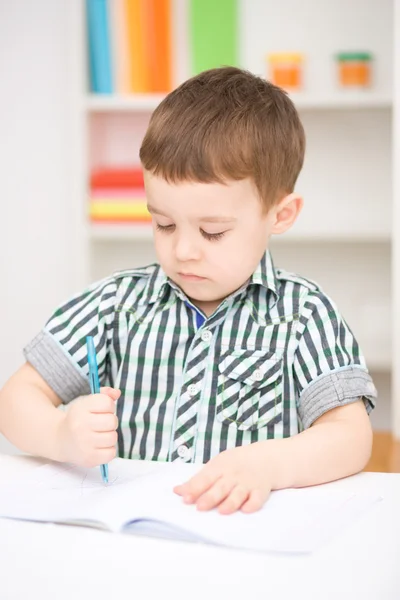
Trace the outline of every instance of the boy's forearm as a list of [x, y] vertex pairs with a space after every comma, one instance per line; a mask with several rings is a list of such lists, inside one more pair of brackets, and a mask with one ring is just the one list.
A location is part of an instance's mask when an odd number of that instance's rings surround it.
[[11, 443], [24, 452], [58, 461], [57, 433], [59, 425], [65, 415], [55, 407], [40, 388], [27, 383], [14, 384], [11, 379], [0, 392], [0, 431]]
[[365, 414], [363, 419], [358, 423], [351, 420], [329, 420], [318, 422], [310, 428], [291, 438], [261, 442], [267, 465], [272, 471], [273, 489], [280, 489], [292, 487], [303, 487], [324, 483], [345, 477], [361, 471], [369, 460], [372, 446], [372, 432], [368, 417], [363, 406], [361, 408]]

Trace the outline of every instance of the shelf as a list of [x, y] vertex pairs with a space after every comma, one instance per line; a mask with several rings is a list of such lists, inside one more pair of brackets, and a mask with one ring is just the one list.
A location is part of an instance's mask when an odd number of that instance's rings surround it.
[[125, 96], [92, 94], [87, 96], [84, 101], [84, 108], [89, 111], [94, 112], [144, 112], [153, 111], [164, 98], [165, 94], [147, 94], [123, 95]]
[[[289, 95], [299, 110], [324, 110], [374, 108], [380, 109], [385, 108], [390, 108], [392, 105], [392, 100], [390, 94], [379, 94], [374, 91], [364, 90], [360, 91], [345, 90], [322, 96], [308, 94], [304, 92], [290, 93]], [[85, 97], [83, 103], [84, 109], [90, 112], [146, 112], [153, 111], [163, 99], [166, 95], [162, 94], [112, 95], [98, 95], [92, 94]]]
[[380, 94], [371, 90], [362, 90], [358, 91], [352, 90], [339, 90], [330, 94], [322, 96], [315, 95], [311, 95], [301, 92], [288, 94], [298, 109], [322, 109], [330, 110], [342, 109], [375, 108], [379, 109], [386, 108], [391, 108], [392, 104], [392, 99], [390, 94]]
[[298, 243], [302, 242], [313, 243], [347, 243], [363, 244], [369, 243], [382, 244], [391, 244], [391, 237], [390, 233], [365, 231], [358, 230], [353, 232], [347, 231], [341, 232], [337, 231], [327, 233], [323, 232], [313, 231], [308, 233], [305, 231], [290, 230], [281, 235], [274, 235], [271, 242], [279, 244], [284, 243]]
[[107, 225], [93, 224], [89, 226], [89, 235], [92, 240], [117, 241], [132, 241], [145, 240], [152, 241], [152, 229], [151, 225], [147, 224]]
[[[273, 244], [290, 243], [332, 243], [336, 242], [340, 243], [390, 243], [390, 237], [383, 234], [362, 234], [358, 231], [353, 234], [346, 233], [346, 235], [334, 234], [327, 235], [311, 234], [301, 234], [289, 232], [281, 236], [275, 236], [271, 239]], [[152, 240], [152, 228], [150, 224], [128, 224], [118, 225], [93, 224], [89, 225], [89, 237], [94, 240], [115, 241], [125, 241]]]

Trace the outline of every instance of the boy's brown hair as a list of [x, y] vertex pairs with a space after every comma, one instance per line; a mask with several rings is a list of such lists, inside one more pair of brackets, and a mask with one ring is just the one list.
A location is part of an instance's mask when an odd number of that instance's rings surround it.
[[266, 211], [284, 196], [292, 191], [303, 164], [305, 145], [304, 131], [295, 107], [284, 91], [269, 82], [246, 71], [232, 67], [223, 67], [205, 71], [188, 80], [166, 96], [153, 113], [140, 150], [140, 159], [144, 169], [173, 183], [188, 181], [211, 183], [250, 178], [254, 182]]

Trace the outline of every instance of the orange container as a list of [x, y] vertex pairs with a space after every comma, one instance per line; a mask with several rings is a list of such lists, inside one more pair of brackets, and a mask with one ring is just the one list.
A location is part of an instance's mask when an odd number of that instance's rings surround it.
[[290, 90], [297, 90], [301, 88], [303, 84], [303, 55], [299, 53], [276, 53], [268, 55], [269, 71], [269, 80], [277, 86]]
[[372, 57], [370, 53], [366, 52], [343, 52], [336, 56], [338, 64], [338, 78], [339, 84], [343, 87], [368, 87], [371, 82], [371, 61]]

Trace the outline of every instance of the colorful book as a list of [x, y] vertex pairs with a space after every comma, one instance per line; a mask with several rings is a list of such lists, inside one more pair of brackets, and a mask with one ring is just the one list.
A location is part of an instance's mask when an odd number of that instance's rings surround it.
[[146, 201], [128, 201], [118, 202], [114, 201], [110, 202], [100, 201], [92, 201], [89, 205], [89, 215], [92, 222], [111, 222], [115, 223], [120, 222], [151, 222], [151, 216], [147, 209]]
[[98, 201], [103, 200], [109, 202], [115, 201], [132, 200], [139, 200], [144, 201], [146, 200], [146, 196], [144, 188], [128, 188], [113, 188], [109, 187], [104, 188], [96, 187], [91, 190], [90, 195], [90, 199]]
[[190, 0], [190, 28], [192, 72], [196, 74], [204, 70], [221, 66], [237, 66], [238, 62], [238, 17], [237, 0]]
[[129, 60], [127, 23], [125, 5], [125, 0], [111, 0], [109, 7], [110, 15], [111, 30], [110, 34], [111, 40], [112, 67], [113, 71], [115, 92], [122, 94], [127, 94], [130, 90], [130, 67]]
[[143, 173], [140, 167], [126, 168], [120, 167], [122, 168], [98, 168], [91, 173], [90, 180], [90, 188], [143, 188], [144, 186]]
[[111, 51], [109, 25], [108, 7], [107, 0], [86, 0], [86, 16], [90, 79], [90, 90], [95, 93], [109, 94], [113, 92], [113, 88], [111, 58]]
[[145, 0], [144, 17], [146, 31], [145, 36], [145, 53], [149, 79], [149, 92], [156, 93], [170, 92], [172, 88], [171, 57], [171, 0]]
[[129, 77], [129, 86], [130, 92], [137, 93], [145, 93], [149, 91], [149, 74], [146, 56], [146, 32], [145, 13], [146, 11], [145, 0], [125, 0], [128, 49], [130, 70]]
[[112, 223], [127, 222], [151, 222], [151, 217], [147, 209], [147, 203], [144, 187], [122, 187], [118, 188], [106, 187], [102, 188], [98, 187], [94, 187], [90, 192], [89, 207], [89, 215], [92, 222]]

